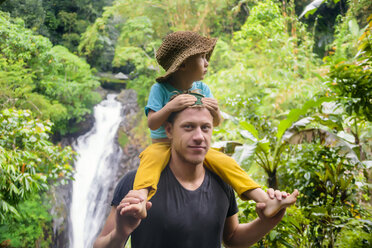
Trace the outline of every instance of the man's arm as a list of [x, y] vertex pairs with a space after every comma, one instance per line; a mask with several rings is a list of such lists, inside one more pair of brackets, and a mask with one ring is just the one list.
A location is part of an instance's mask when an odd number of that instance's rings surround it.
[[284, 215], [285, 209], [281, 210], [278, 214], [273, 217], [269, 218], [264, 217], [262, 213], [262, 209], [257, 209], [258, 214], [259, 212], [259, 217], [253, 221], [248, 223], [240, 224], [238, 218], [237, 214], [227, 218], [225, 222], [223, 237], [224, 244], [228, 247], [246, 247], [252, 245], [258, 241], [272, 229], [278, 224]]
[[[138, 217], [142, 208], [140, 204], [143, 200], [137, 191], [130, 191], [123, 199], [117, 207], [113, 206], [107, 219], [102, 231], [96, 240], [93, 247], [96, 248], [122, 247], [126, 242], [131, 234], [139, 225], [141, 221], [141, 217]], [[147, 202], [146, 205], [147, 211], [151, 206], [151, 202]]]
[[120, 235], [116, 230], [116, 211], [117, 211], [115, 206], [113, 206], [107, 219], [102, 231], [96, 240], [93, 246], [94, 248], [113, 247], [123, 247], [123, 246], [126, 242], [129, 236], [124, 235]]
[[[275, 215], [272, 217], [266, 217], [263, 213], [263, 211], [266, 206], [264, 203], [256, 203], [256, 211], [259, 217], [253, 221], [249, 223], [239, 224], [239, 222], [237, 214], [227, 218], [225, 221], [223, 236], [223, 241], [227, 247], [245, 247], [250, 246], [258, 241], [279, 223], [283, 217], [285, 213], [285, 208], [281, 210]], [[269, 188], [267, 193], [271, 199], [275, 199], [279, 200], [284, 199], [290, 194]], [[295, 203], [295, 201], [290, 204], [291, 205]]]

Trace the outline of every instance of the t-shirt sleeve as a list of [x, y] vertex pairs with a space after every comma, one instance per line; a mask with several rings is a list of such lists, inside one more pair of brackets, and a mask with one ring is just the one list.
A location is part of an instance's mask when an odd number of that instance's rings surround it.
[[216, 180], [222, 188], [227, 197], [229, 204], [228, 210], [226, 216], [227, 217], [229, 217], [235, 214], [239, 211], [236, 200], [235, 195], [235, 193], [232, 187], [223, 181], [219, 176], [212, 172], [212, 175]]
[[117, 185], [115, 189], [113, 199], [111, 203], [111, 206], [118, 206], [124, 197], [133, 187], [134, 180], [136, 172], [136, 170], [129, 172], [123, 176]]
[[239, 211], [238, 208], [235, 196], [234, 190], [229, 186], [228, 187], [229, 204], [229, 208], [227, 214], [228, 215], [225, 217], [229, 217], [235, 214]]
[[145, 113], [147, 117], [149, 110], [152, 110], [156, 112], [162, 109], [166, 102], [168, 102], [167, 96], [165, 93], [163, 88], [162, 87], [159, 83], [155, 83], [151, 88], [147, 104], [145, 108]]
[[202, 88], [203, 94], [204, 96], [209, 98], [213, 98], [213, 95], [209, 87], [204, 83], [202, 83]]

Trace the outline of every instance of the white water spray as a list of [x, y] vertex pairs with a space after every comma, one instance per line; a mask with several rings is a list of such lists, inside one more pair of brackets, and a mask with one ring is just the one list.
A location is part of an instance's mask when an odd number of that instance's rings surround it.
[[70, 248], [82, 248], [91, 247], [98, 232], [106, 216], [106, 212], [109, 208], [108, 193], [109, 188], [112, 187], [112, 182], [117, 171], [119, 161], [122, 153], [119, 147], [115, 144], [114, 140], [116, 132], [121, 121], [120, 113], [121, 109], [121, 104], [115, 98], [115, 94], [109, 94], [106, 99], [94, 108], [95, 124], [91, 131], [78, 138], [74, 147], [79, 156], [75, 164], [76, 173], [73, 188], [70, 216]]

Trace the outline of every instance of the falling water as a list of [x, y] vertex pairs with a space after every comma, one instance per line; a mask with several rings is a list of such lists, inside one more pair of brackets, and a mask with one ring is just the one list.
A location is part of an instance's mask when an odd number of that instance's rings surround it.
[[93, 242], [102, 225], [106, 216], [106, 212], [109, 208], [108, 199], [108, 190], [112, 186], [113, 176], [117, 170], [119, 161], [122, 153], [120, 149], [114, 140], [116, 132], [121, 121], [120, 113], [121, 109], [121, 104], [115, 98], [115, 94], [109, 94], [105, 100], [95, 107], [94, 111], [95, 123], [91, 131], [78, 138], [74, 147], [79, 156], [75, 164], [76, 173], [73, 188], [70, 218], [70, 248], [79, 248], [92, 247]]

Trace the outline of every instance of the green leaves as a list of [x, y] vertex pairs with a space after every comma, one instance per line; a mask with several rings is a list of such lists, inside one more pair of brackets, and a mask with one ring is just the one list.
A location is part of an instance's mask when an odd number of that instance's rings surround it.
[[310, 15], [314, 14], [320, 5], [322, 5], [325, 0], [314, 0], [314, 1], [310, 3], [310, 4], [305, 7], [304, 11], [300, 14], [299, 19], [303, 17], [303, 16], [308, 17]]
[[0, 57], [0, 107], [5, 108], [15, 107], [32, 110], [37, 116], [43, 119], [49, 119], [55, 123], [54, 131], [64, 134], [68, 132], [67, 124], [70, 122], [78, 122], [82, 120], [86, 114], [91, 112], [92, 106], [100, 101], [100, 96], [93, 90], [98, 87], [99, 83], [94, 76], [90, 67], [84, 60], [69, 52], [65, 47], [59, 46], [53, 47], [51, 43], [47, 38], [33, 34], [31, 30], [26, 29], [21, 21], [12, 19], [6, 14], [0, 11], [0, 48], [1, 52]]
[[319, 107], [323, 102], [329, 102], [333, 100], [332, 98], [328, 98], [324, 97], [316, 100], [311, 100], [307, 101], [301, 109], [291, 109], [287, 117], [287, 118], [281, 121], [278, 126], [278, 130], [276, 136], [279, 140], [281, 140], [283, 135], [300, 117], [305, 115], [311, 108]]
[[342, 61], [332, 66], [329, 75], [330, 79], [329, 86], [335, 93], [338, 97], [338, 99], [345, 107], [345, 109], [349, 115], [355, 114], [369, 121], [372, 121], [372, 103], [370, 99], [372, 99], [372, 86], [371, 82], [372, 74], [372, 62], [367, 59], [360, 63], [346, 63]]
[[74, 154], [70, 147], [61, 148], [60, 146], [55, 146], [48, 140], [52, 125], [48, 120], [44, 122], [32, 118], [30, 111], [10, 109], [5, 109], [0, 112], [0, 170], [1, 174], [0, 181], [0, 187], [1, 191], [0, 198], [0, 222], [2, 222], [6, 214], [12, 213], [18, 215], [16, 208], [18, 204], [28, 198], [32, 194], [49, 188], [48, 184], [52, 184], [66, 180], [72, 179], [72, 168], [69, 164], [74, 160]]
[[[32, 200], [27, 200], [19, 204], [19, 214], [15, 215], [9, 214], [3, 218], [1, 216], [2, 211], [0, 210], [0, 219], [5, 219], [5, 222], [0, 224], [0, 244], [7, 244], [12, 247], [34, 247], [36, 243], [38, 247], [52, 247], [51, 233], [53, 232], [52, 227], [52, 217], [47, 210], [50, 208], [50, 199], [44, 199], [37, 194], [32, 194]], [[0, 208], [1, 210], [1, 199], [0, 201]]]
[[[314, 14], [319, 7], [325, 2], [327, 1], [325, 0], [314, 0], [309, 4], [307, 5], [301, 14], [300, 13], [299, 19], [303, 17], [304, 15], [306, 18], [310, 15]], [[336, 3], [340, 1], [341, 0], [333, 0], [334, 3]]]
[[[239, 123], [242, 128], [247, 131], [251, 134], [253, 135], [253, 136], [256, 140], [256, 142], [259, 138], [258, 132], [253, 125], [245, 121], [242, 121]], [[254, 139], [253, 141], [255, 141]]]

